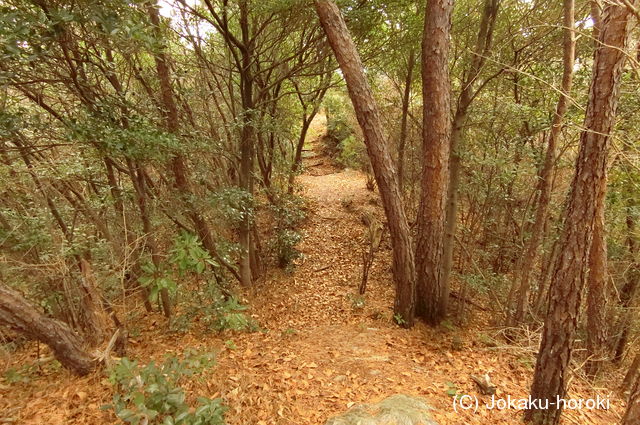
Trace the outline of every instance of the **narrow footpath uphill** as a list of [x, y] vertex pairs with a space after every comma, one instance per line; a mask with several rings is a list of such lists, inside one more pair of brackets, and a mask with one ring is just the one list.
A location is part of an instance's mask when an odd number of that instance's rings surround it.
[[[366, 189], [367, 178], [363, 173], [351, 170], [339, 171], [321, 151], [318, 141], [309, 144], [305, 160], [305, 173], [298, 178], [309, 204], [308, 218], [303, 226], [305, 237], [299, 248], [305, 255], [292, 273], [274, 271], [246, 296], [251, 307], [250, 313], [260, 324], [262, 332], [215, 335], [190, 332], [182, 336], [167, 333], [159, 315], [143, 319], [156, 322], [156, 329], [132, 338], [130, 355], [143, 361], [160, 358], [166, 353], [179, 354], [189, 347], [218, 351], [216, 365], [204, 375], [204, 382], [190, 381], [186, 386], [190, 394], [223, 398], [228, 406], [227, 423], [231, 425], [316, 425], [356, 404], [375, 402], [397, 393], [425, 398], [434, 408], [433, 416], [441, 424], [519, 424], [520, 412], [509, 410], [454, 411], [452, 393], [476, 395], [488, 403], [491, 396], [481, 396], [469, 377], [471, 373], [488, 373], [498, 388], [498, 396], [527, 397], [532, 371], [533, 352], [486, 344], [489, 333], [473, 326], [461, 330], [454, 327], [429, 328], [421, 324], [410, 330], [401, 329], [392, 322], [393, 291], [388, 240], [384, 240], [371, 270], [368, 288], [364, 300], [357, 296], [366, 228], [361, 218], [364, 211], [383, 219], [377, 193]], [[114, 417], [98, 408], [111, 400], [111, 388], [102, 374], [77, 379], [63, 370], [27, 383], [0, 387], [0, 411], [11, 408], [18, 423], [47, 424], [82, 423], [88, 424], [113, 423]], [[567, 411], [563, 424], [611, 424], [617, 422], [624, 407], [613, 397], [610, 412]], [[596, 394], [585, 390], [578, 396], [591, 397]], [[608, 390], [598, 389], [600, 395], [609, 395]]]

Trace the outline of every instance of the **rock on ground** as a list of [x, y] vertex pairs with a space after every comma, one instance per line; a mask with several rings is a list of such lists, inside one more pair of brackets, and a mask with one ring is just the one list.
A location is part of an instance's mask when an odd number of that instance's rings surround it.
[[352, 408], [343, 414], [332, 418], [327, 421], [324, 425], [439, 425], [434, 421], [429, 412], [434, 409], [422, 398], [399, 394], [387, 398], [376, 404], [368, 404], [358, 405]]

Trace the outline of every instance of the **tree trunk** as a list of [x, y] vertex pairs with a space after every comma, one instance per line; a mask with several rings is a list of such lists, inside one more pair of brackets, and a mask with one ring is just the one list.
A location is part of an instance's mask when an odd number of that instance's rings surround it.
[[623, 380], [622, 386], [622, 391], [630, 390], [633, 384], [640, 376], [640, 353], [637, 353], [628, 371]]
[[[240, 187], [253, 196], [253, 169], [255, 140], [253, 93], [253, 77], [250, 70], [252, 59], [249, 44], [248, 6], [246, 1], [240, 1], [240, 22], [242, 37], [243, 49], [241, 49], [242, 57], [242, 68], [240, 72], [241, 82], [240, 86], [243, 115], [243, 123], [241, 131], [240, 150], [240, 174], [239, 179]], [[240, 261], [240, 268], [241, 284], [247, 287], [252, 285], [254, 278], [252, 271], [252, 265], [251, 256], [253, 251], [252, 240], [252, 219], [250, 213], [245, 215], [239, 227], [239, 243], [242, 250]]]
[[101, 344], [107, 337], [107, 315], [103, 308], [102, 300], [97, 290], [96, 285], [95, 277], [89, 262], [82, 258], [78, 261], [81, 273], [80, 284], [80, 300], [86, 323], [85, 337], [90, 341], [93, 346]]
[[449, 179], [446, 209], [446, 217], [443, 246], [442, 281], [448, 285], [452, 268], [457, 216], [458, 192], [461, 160], [459, 150], [471, 104], [478, 92], [473, 90], [491, 47], [495, 22], [499, 7], [499, 0], [485, 0], [483, 14], [481, 19], [475, 48], [469, 69], [465, 73], [465, 77], [459, 97], [453, 121], [449, 144]]
[[85, 375], [96, 369], [97, 363], [85, 350], [82, 342], [65, 323], [47, 317], [38, 311], [21, 295], [16, 291], [0, 283], [0, 323], [28, 337], [42, 342], [50, 346], [57, 360], [65, 367], [80, 375]]
[[616, 327], [616, 331], [618, 336], [614, 346], [613, 363], [619, 363], [624, 356], [628, 340], [633, 313], [630, 309], [632, 301], [634, 297], [640, 281], [640, 265], [637, 259], [636, 220], [634, 214], [634, 210], [638, 207], [634, 203], [631, 194], [636, 189], [630, 185], [626, 209], [626, 217], [627, 237], [626, 243], [631, 263], [625, 274], [625, 282], [619, 292], [619, 302], [621, 309], [621, 313]]
[[311, 123], [316, 114], [317, 110], [318, 109], [314, 108], [311, 115], [307, 116], [306, 114], [303, 114], [302, 127], [298, 139], [297, 143], [293, 162], [290, 170], [288, 184], [288, 188], [287, 193], [292, 194], [293, 192], [295, 177], [300, 171], [302, 163], [302, 154], [307, 133]]
[[539, 401], [538, 408], [525, 411], [525, 420], [538, 425], [554, 425], [559, 422], [562, 406], [555, 404], [556, 397], [565, 397], [567, 376], [578, 319], [594, 224], [597, 213], [597, 198], [601, 187], [606, 178], [607, 154], [610, 136], [613, 127], [619, 92], [618, 88], [624, 60], [627, 37], [630, 26], [630, 12], [626, 7], [612, 3], [605, 9], [600, 37], [600, 46], [596, 53], [584, 126], [580, 139], [580, 148], [574, 177], [564, 216], [564, 222], [559, 244], [559, 254], [555, 263], [549, 296], [549, 305], [542, 334], [531, 391], [531, 398]]
[[632, 388], [630, 396], [627, 405], [627, 409], [625, 415], [622, 420], [621, 425], [640, 425], [640, 374], [636, 379], [634, 387]]
[[[174, 186], [180, 192], [180, 196], [185, 205], [187, 212], [204, 247], [215, 257], [216, 253], [212, 242], [213, 238], [206, 222], [191, 200], [193, 193], [185, 158], [180, 154], [176, 154], [171, 161], [171, 168], [174, 175]], [[157, 75], [159, 82], [166, 129], [170, 133], [178, 137], [179, 123], [179, 116], [171, 81], [168, 58], [163, 48], [154, 54]], [[157, 39], [162, 39], [158, 8], [156, 2], [148, 5], [148, 13], [155, 30]], [[170, 317], [172, 312], [171, 302], [167, 289], [161, 289], [160, 294], [165, 316]]]
[[449, 293], [448, 282], [442, 281], [442, 254], [449, 169], [449, 139], [451, 130], [448, 58], [450, 39], [451, 14], [453, 9], [453, 0], [429, 0], [426, 6], [422, 48], [423, 114], [423, 165], [421, 185], [422, 191], [417, 220], [416, 257], [416, 314], [432, 325], [438, 325], [446, 316]]
[[413, 79], [413, 72], [415, 64], [415, 53], [412, 49], [409, 54], [407, 65], [407, 71], [405, 81], [405, 85], [402, 100], [402, 112], [398, 148], [398, 154], [397, 165], [399, 185], [401, 192], [404, 184], [404, 157], [407, 137], [408, 121], [408, 114], [410, 103], [411, 91], [411, 87]]
[[415, 295], [415, 269], [411, 237], [393, 161], [385, 138], [378, 108], [365, 75], [361, 61], [338, 7], [331, 0], [315, 0], [315, 7], [322, 26], [346, 80], [348, 91], [360, 126], [363, 132], [366, 146], [387, 218], [393, 250], [393, 274], [396, 286], [396, 294], [394, 308], [397, 322], [406, 327], [412, 326], [414, 321]]
[[[564, 12], [563, 25], [564, 29], [563, 46], [563, 74], [561, 91], [548, 140], [547, 148], [538, 186], [539, 194], [534, 224], [531, 230], [531, 235], [526, 245], [518, 271], [514, 280], [515, 309], [511, 313], [507, 324], [512, 327], [521, 324], [526, 315], [529, 300], [530, 286], [530, 275], [538, 255], [538, 249], [541, 242], [547, 217], [551, 195], [552, 175], [556, 160], [556, 146], [562, 127], [563, 120], [569, 105], [569, 99], [573, 78], [573, 70], [575, 59], [574, 0], [564, 0]], [[513, 301], [509, 300], [509, 310]]]
[[593, 239], [589, 255], [589, 273], [587, 283], [587, 336], [586, 340], [587, 352], [587, 361], [585, 365], [585, 371], [588, 377], [595, 379], [607, 357], [607, 338], [606, 299], [607, 273], [607, 250], [605, 230], [604, 226], [605, 194], [606, 188], [603, 183], [597, 201], [597, 213], [593, 231]]

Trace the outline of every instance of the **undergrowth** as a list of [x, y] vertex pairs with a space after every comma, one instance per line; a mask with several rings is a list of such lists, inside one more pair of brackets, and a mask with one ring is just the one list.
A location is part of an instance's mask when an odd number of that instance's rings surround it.
[[169, 425], [224, 425], [224, 415], [226, 408], [220, 398], [213, 399], [198, 397], [195, 405], [188, 404], [185, 391], [181, 385], [186, 380], [201, 379], [200, 374], [215, 363], [213, 353], [199, 354], [193, 351], [187, 351], [182, 359], [167, 355], [162, 363], [151, 362], [143, 367], [137, 361], [123, 358], [109, 370], [109, 380], [115, 391], [111, 404], [101, 407], [106, 410], [112, 410], [121, 421], [128, 424]]

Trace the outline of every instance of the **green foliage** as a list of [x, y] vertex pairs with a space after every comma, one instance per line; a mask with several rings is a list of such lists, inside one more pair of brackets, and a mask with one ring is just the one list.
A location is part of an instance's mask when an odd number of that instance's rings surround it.
[[276, 197], [276, 202], [270, 205], [275, 221], [274, 235], [271, 244], [271, 251], [275, 254], [279, 267], [284, 268], [290, 268], [294, 261], [302, 256], [301, 252], [297, 250], [296, 245], [302, 240], [303, 235], [296, 229], [306, 216], [304, 209], [304, 200], [298, 196], [286, 194]]
[[288, 229], [278, 229], [275, 236], [274, 247], [277, 253], [278, 265], [282, 268], [287, 268], [291, 266], [296, 259], [300, 258], [303, 254], [295, 247], [303, 238], [302, 234], [294, 230]]
[[361, 169], [367, 163], [368, 159], [364, 144], [357, 136], [352, 126], [353, 120], [349, 117], [352, 113], [347, 99], [342, 95], [335, 93], [330, 93], [325, 99], [325, 106], [328, 112], [327, 119], [327, 130], [325, 142], [330, 150], [335, 156], [337, 162], [345, 168]]
[[174, 135], [168, 133], [158, 128], [156, 124], [140, 116], [127, 115], [127, 126], [116, 125], [113, 123], [123, 119], [113, 106], [104, 104], [101, 116], [89, 113], [79, 114], [72, 124], [69, 136], [70, 141], [77, 141], [91, 145], [99, 143], [100, 148], [109, 154], [117, 157], [122, 156], [133, 159], [144, 160], [166, 160], [180, 151], [180, 144]]
[[455, 397], [457, 395], [458, 391], [457, 385], [451, 382], [446, 382], [447, 387], [446, 394], [451, 397]]
[[447, 387], [446, 394], [450, 397], [457, 399], [465, 395], [465, 393], [460, 391], [455, 383], [451, 382], [446, 382]]
[[405, 319], [399, 313], [395, 313], [393, 317], [393, 321], [400, 326], [402, 326], [406, 324], [407, 323]]
[[39, 363], [37, 362], [25, 364], [17, 367], [10, 367], [3, 373], [2, 378], [6, 383], [10, 385], [12, 384], [29, 383], [40, 375], [43, 374], [54, 373], [59, 372], [62, 367], [62, 365], [56, 360]]
[[3, 377], [4, 381], [8, 384], [25, 383], [29, 383], [33, 379], [35, 371], [34, 367], [30, 365], [25, 365], [19, 368], [13, 367], [8, 369], [4, 372]]
[[297, 335], [298, 333], [299, 332], [295, 329], [291, 328], [288, 328], [282, 331], [282, 336], [288, 336]]
[[141, 266], [144, 274], [139, 278], [139, 282], [145, 287], [149, 289], [149, 300], [152, 302], [157, 302], [160, 291], [166, 288], [171, 296], [175, 295], [177, 288], [177, 284], [167, 272], [166, 268], [162, 265], [156, 266], [153, 262], [149, 261]]
[[172, 318], [170, 324], [170, 329], [175, 332], [185, 332], [197, 318], [199, 323], [203, 324], [210, 331], [220, 332], [228, 330], [238, 332], [252, 332], [260, 329], [255, 320], [245, 314], [247, 307], [243, 305], [234, 297], [225, 297], [220, 289], [219, 284], [208, 282], [196, 291], [188, 291], [185, 295], [184, 307], [181, 313]]
[[457, 329], [456, 327], [451, 320], [447, 319], [440, 323], [441, 326], [446, 329], [446, 330], [451, 332], [456, 330]]
[[478, 334], [478, 341], [484, 345], [488, 347], [495, 347], [499, 344], [498, 343], [495, 338], [483, 333]]
[[228, 330], [237, 331], [254, 331], [258, 330], [258, 327], [254, 320], [243, 313], [243, 311], [247, 310], [247, 307], [239, 303], [240, 302], [236, 299], [232, 297], [221, 303], [216, 307], [209, 323], [212, 328], [218, 331]]
[[505, 287], [506, 283], [504, 276], [499, 274], [486, 271], [484, 273], [480, 274], [469, 273], [460, 275], [459, 278], [463, 281], [475, 292], [485, 294], [491, 290], [495, 291]]
[[338, 148], [337, 162], [346, 168], [358, 169], [362, 169], [368, 161], [366, 150], [363, 142], [357, 138], [353, 133], [339, 143]]
[[339, 151], [339, 144], [354, 133], [349, 121], [348, 115], [350, 110], [349, 107], [349, 100], [342, 95], [336, 92], [331, 92], [325, 97], [324, 104], [327, 114], [327, 135], [325, 141], [332, 151]]
[[237, 226], [248, 217], [250, 221], [253, 221], [255, 213], [255, 201], [253, 196], [246, 191], [240, 188], [225, 188], [211, 194], [209, 200], [210, 204], [225, 222], [232, 226]]
[[176, 266], [181, 276], [188, 272], [200, 274], [205, 272], [208, 265], [218, 269], [220, 266], [202, 246], [197, 236], [187, 232], [182, 232], [176, 240], [171, 251], [171, 255], [169, 259], [170, 263]]
[[116, 391], [111, 404], [102, 407], [114, 411], [117, 417], [125, 423], [134, 424], [191, 425], [223, 425], [225, 408], [220, 399], [197, 398], [197, 406], [190, 406], [186, 401], [186, 394], [180, 383], [187, 379], [194, 379], [206, 369], [214, 364], [214, 356], [210, 353], [199, 354], [188, 350], [182, 360], [168, 355], [160, 365], [152, 362], [145, 366], [140, 366], [137, 361], [124, 358], [111, 368], [109, 378]]
[[361, 310], [365, 307], [366, 303], [366, 299], [364, 296], [357, 294], [348, 294], [347, 297], [351, 302], [353, 311], [354, 310]]

